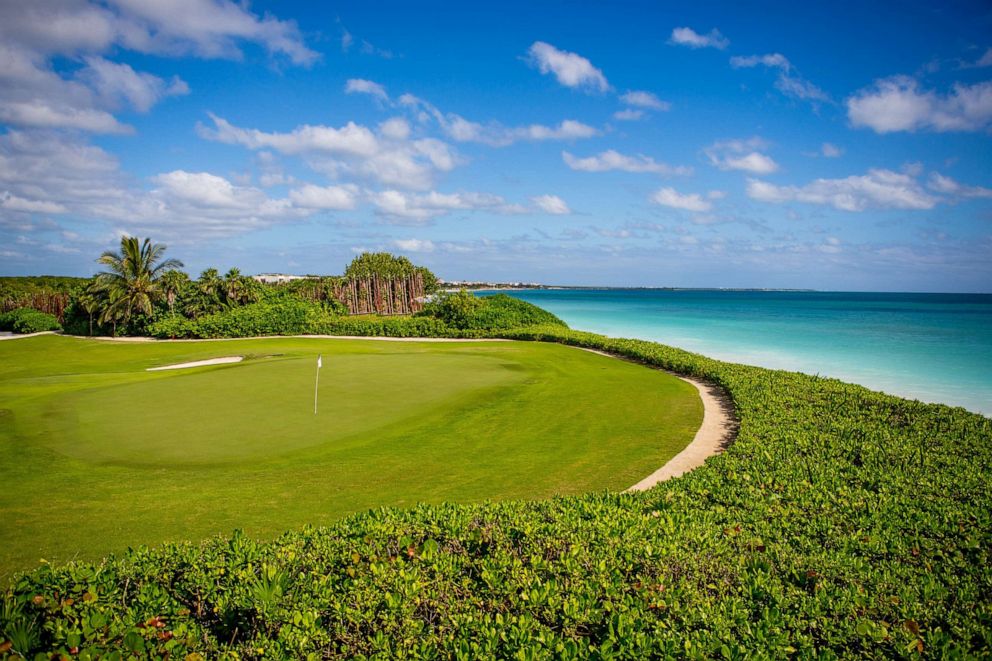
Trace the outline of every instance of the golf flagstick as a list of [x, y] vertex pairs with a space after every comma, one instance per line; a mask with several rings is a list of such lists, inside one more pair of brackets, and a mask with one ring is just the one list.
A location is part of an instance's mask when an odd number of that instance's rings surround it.
[[317, 413], [317, 401], [319, 380], [319, 376], [320, 370], [322, 366], [322, 357], [319, 353], [317, 363], [315, 382], [314, 409], [314, 415], [318, 414]]

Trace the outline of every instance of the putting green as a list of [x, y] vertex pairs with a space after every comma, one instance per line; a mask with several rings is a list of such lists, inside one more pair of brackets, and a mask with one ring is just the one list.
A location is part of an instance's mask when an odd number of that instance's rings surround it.
[[[372, 507], [430, 502], [539, 497], [628, 487], [666, 462], [691, 440], [702, 419], [702, 405], [693, 386], [658, 371], [558, 345], [513, 342], [443, 343], [286, 338], [186, 343], [120, 343], [51, 336], [0, 342], [0, 459], [4, 488], [0, 490], [0, 575], [32, 567], [40, 560], [93, 559], [130, 546], [204, 537], [241, 528], [256, 536], [272, 536], [288, 528], [324, 523]], [[144, 371], [151, 367], [231, 355], [247, 356], [241, 363], [156, 372]], [[323, 353], [317, 416], [312, 412], [316, 354]]]

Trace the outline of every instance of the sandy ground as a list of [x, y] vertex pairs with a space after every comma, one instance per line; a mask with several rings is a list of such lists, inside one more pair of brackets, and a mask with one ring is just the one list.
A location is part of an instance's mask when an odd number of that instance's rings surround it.
[[[736, 435], [738, 424], [733, 413], [733, 406], [726, 394], [718, 387], [698, 380], [677, 375], [677, 377], [693, 385], [698, 391], [704, 406], [704, 415], [702, 424], [692, 441], [682, 451], [653, 473], [629, 488], [628, 491], [641, 491], [649, 489], [661, 482], [679, 476], [704, 464], [707, 458], [719, 453], [732, 442]], [[590, 349], [582, 349], [601, 355], [623, 359], [608, 353]]]
[[244, 358], [243, 356], [230, 356], [189, 362], [151, 368], [147, 368], [146, 371], [156, 371], [182, 369], [211, 365], [226, 364], [241, 362]]
[[26, 334], [16, 334], [9, 332], [0, 332], [0, 340], [9, 340], [25, 338], [51, 334], [55, 334], [55, 331], [46, 331], [42, 332]]

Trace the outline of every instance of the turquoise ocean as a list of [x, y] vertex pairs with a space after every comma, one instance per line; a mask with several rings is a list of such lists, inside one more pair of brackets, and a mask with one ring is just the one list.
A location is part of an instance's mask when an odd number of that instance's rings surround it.
[[729, 361], [834, 377], [900, 396], [963, 407], [992, 417], [992, 294], [942, 294], [695, 290], [549, 289], [505, 292], [550, 310], [574, 328], [613, 336], [651, 340]]

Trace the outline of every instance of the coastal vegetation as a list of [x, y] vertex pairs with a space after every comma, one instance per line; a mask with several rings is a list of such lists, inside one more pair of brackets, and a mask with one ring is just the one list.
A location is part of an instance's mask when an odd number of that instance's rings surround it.
[[[59, 303], [57, 316], [67, 334], [124, 336], [145, 335], [165, 339], [196, 338], [221, 338], [309, 334], [397, 336], [477, 337], [487, 332], [537, 324], [565, 325], [559, 318], [528, 303], [504, 295], [478, 299], [466, 293], [439, 292], [436, 276], [424, 267], [415, 265], [406, 258], [385, 253], [364, 253], [355, 257], [340, 276], [303, 278], [284, 284], [265, 285], [233, 268], [222, 275], [215, 268], [204, 269], [195, 280], [182, 271], [182, 262], [165, 258], [165, 246], [133, 237], [122, 237], [119, 251], [107, 251], [96, 261], [108, 269], [91, 279], [53, 278], [9, 278], [0, 284], [6, 309], [30, 308], [48, 312], [51, 300]], [[349, 315], [346, 305], [335, 296], [348, 278], [405, 278], [416, 274], [433, 300], [414, 316]]]

